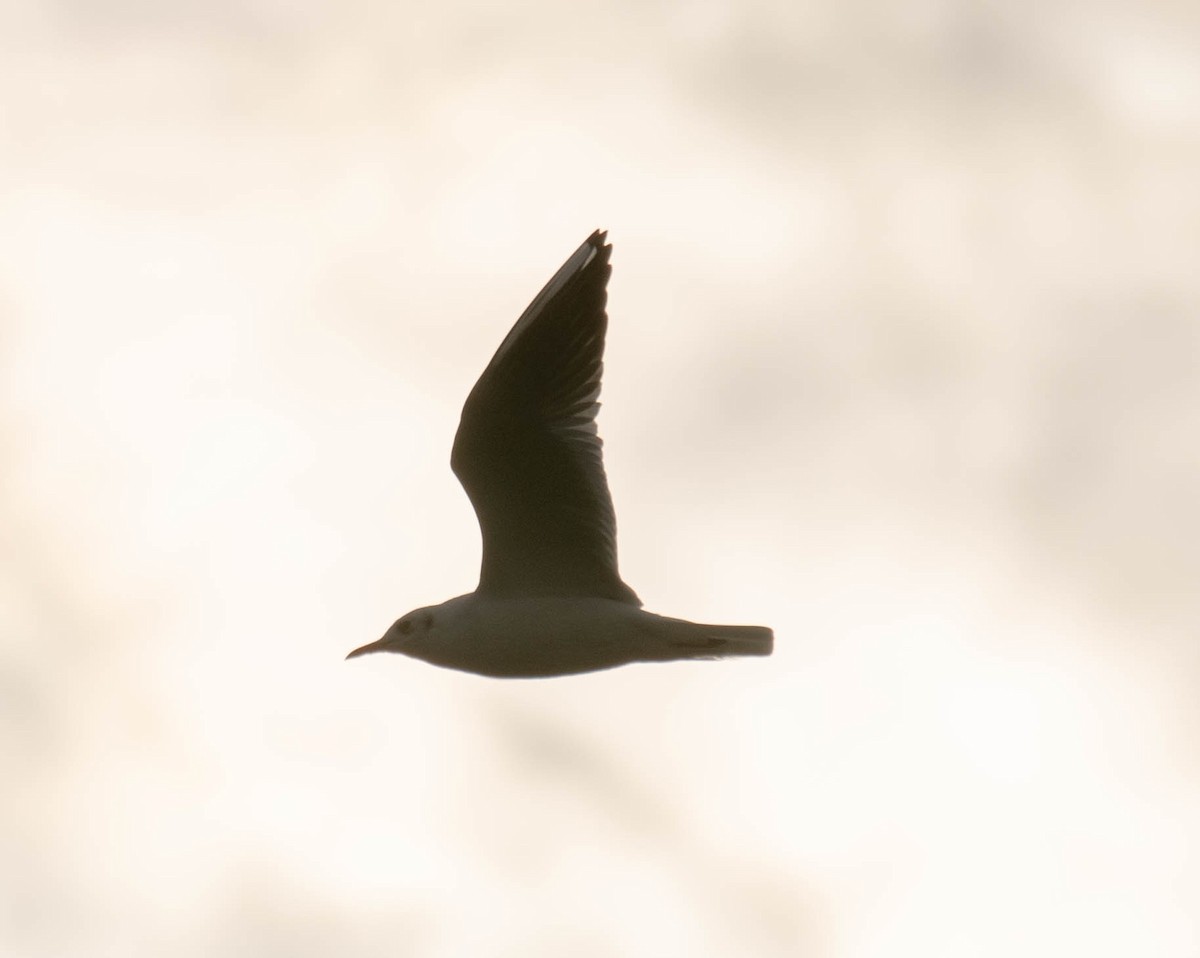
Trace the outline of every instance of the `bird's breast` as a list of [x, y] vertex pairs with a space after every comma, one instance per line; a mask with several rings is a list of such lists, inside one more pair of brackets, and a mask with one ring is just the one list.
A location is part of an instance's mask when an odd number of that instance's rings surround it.
[[445, 615], [434, 614], [439, 625], [426, 646], [411, 653], [438, 665], [498, 677], [546, 677], [606, 669], [640, 660], [653, 642], [653, 620], [659, 618], [628, 604], [592, 597], [526, 597], [504, 598], [472, 594], [451, 601]]

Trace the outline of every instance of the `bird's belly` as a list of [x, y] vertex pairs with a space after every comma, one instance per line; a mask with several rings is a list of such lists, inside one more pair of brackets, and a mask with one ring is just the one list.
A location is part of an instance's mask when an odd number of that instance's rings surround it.
[[438, 650], [437, 657], [427, 656], [435, 664], [496, 677], [546, 677], [587, 672], [620, 666], [643, 658], [654, 641], [649, 623], [657, 617], [625, 603], [593, 598], [536, 597], [513, 599], [486, 598], [473, 604], [456, 624], [456, 641]]

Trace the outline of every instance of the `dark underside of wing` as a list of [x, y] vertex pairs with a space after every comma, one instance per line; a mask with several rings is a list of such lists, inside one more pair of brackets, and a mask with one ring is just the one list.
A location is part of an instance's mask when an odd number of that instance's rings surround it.
[[602, 445], [596, 427], [607, 317], [605, 308], [611, 246], [604, 245], [604, 234], [596, 232], [568, 260], [517, 321], [466, 400], [452, 452], [452, 466], [472, 502], [481, 526], [483, 550], [479, 592], [497, 595], [588, 595], [641, 604], [631, 589], [621, 581], [617, 568], [615, 518], [602, 461]]

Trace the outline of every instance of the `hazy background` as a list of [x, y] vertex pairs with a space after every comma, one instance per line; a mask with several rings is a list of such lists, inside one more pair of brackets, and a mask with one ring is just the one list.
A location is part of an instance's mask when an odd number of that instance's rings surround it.
[[[420, 4], [301, 0], [3, 0], [0, 19], [0, 952], [7, 956], [456, 956], [626, 958], [1194, 955], [1200, 950], [1200, 593], [1200, 189], [1200, 16], [1194, 3], [763, 2]], [[479, 549], [474, 517], [447, 464], [461, 402], [512, 321], [561, 261], [597, 226], [615, 243], [602, 432], [621, 531], [622, 572], [654, 612], [775, 627], [772, 660], [637, 667], [560, 681], [503, 683], [439, 670], [397, 656], [341, 661], [406, 611], [474, 588]]]

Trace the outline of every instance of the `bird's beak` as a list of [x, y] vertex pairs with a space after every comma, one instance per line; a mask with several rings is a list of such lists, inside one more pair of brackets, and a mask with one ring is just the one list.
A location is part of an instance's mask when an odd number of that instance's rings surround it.
[[347, 660], [363, 655], [371, 653], [389, 650], [391, 645], [391, 638], [386, 635], [380, 639], [351, 651], [346, 657]]

